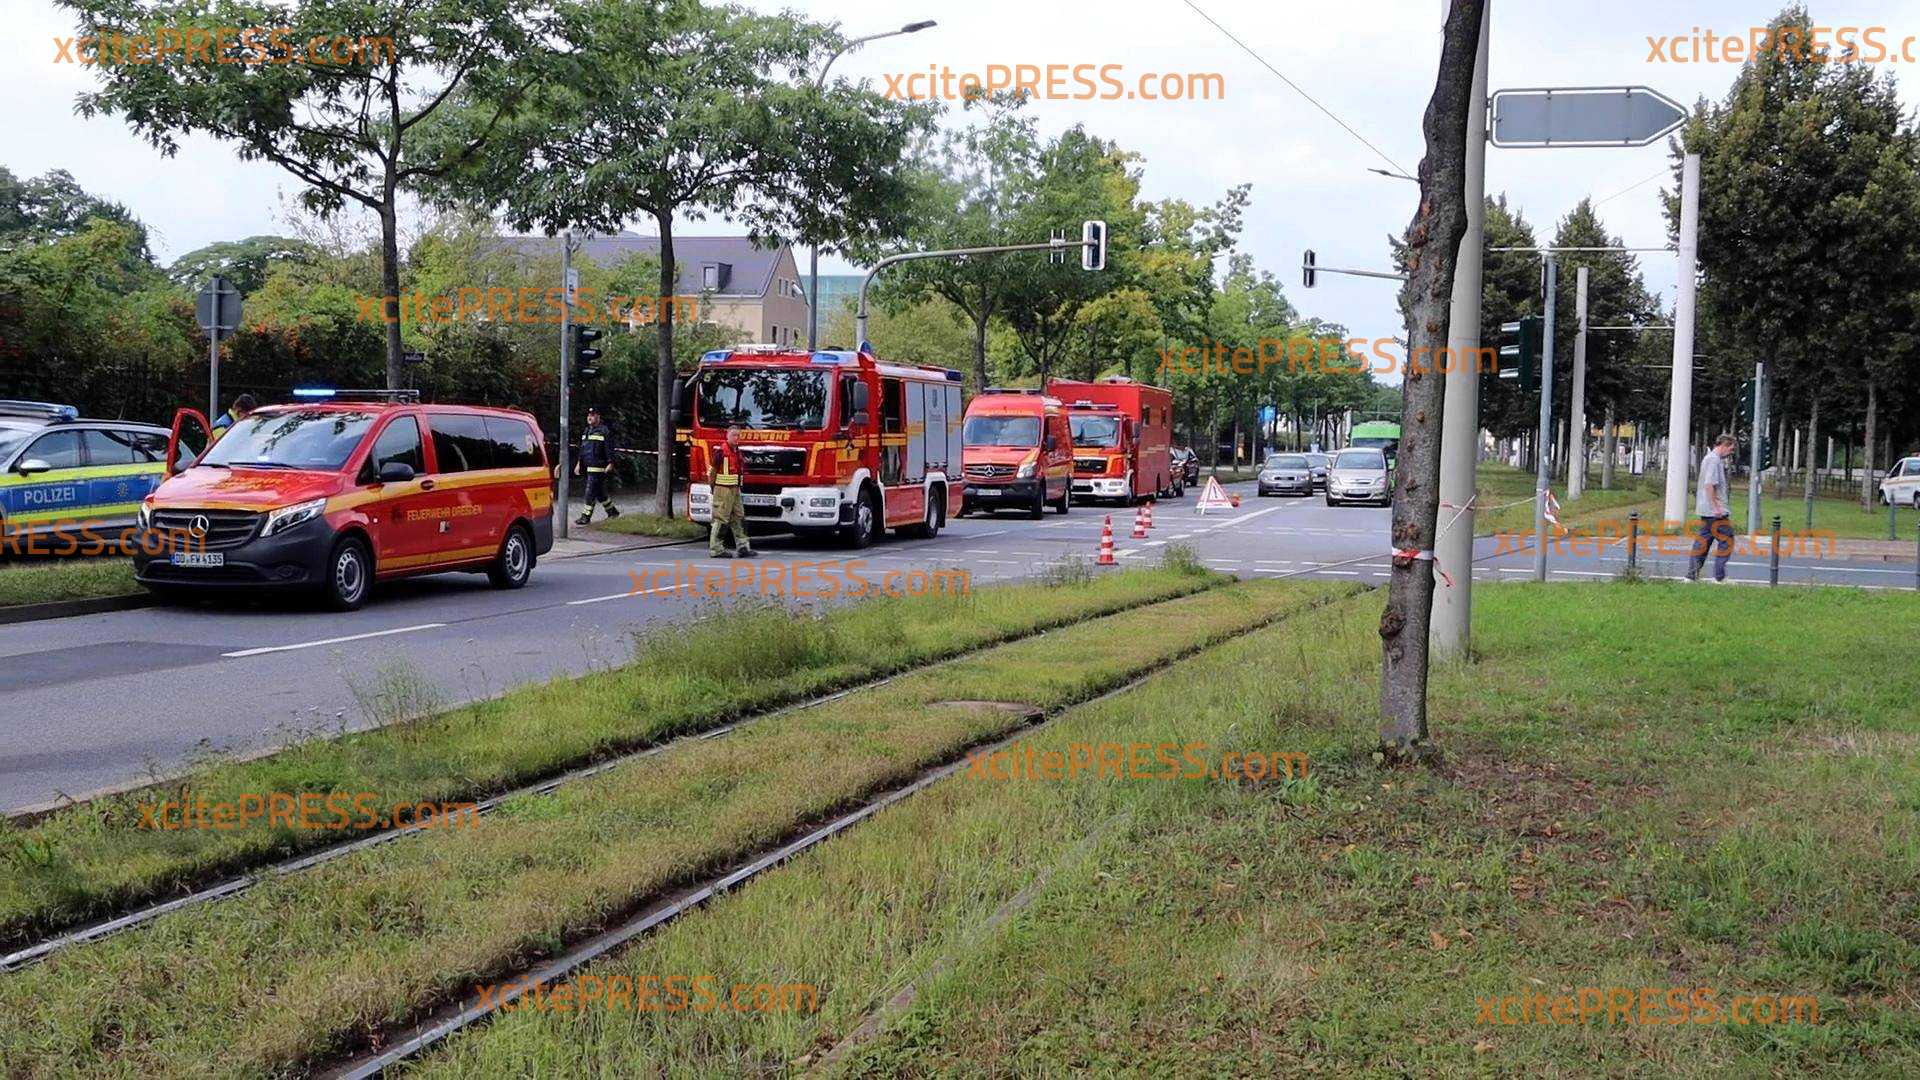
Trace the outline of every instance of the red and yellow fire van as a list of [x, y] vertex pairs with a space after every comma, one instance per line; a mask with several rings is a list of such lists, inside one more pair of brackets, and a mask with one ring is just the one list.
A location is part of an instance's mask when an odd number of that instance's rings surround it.
[[553, 543], [551, 477], [540, 431], [532, 416], [516, 410], [421, 403], [409, 392], [307, 391], [303, 403], [262, 407], [237, 423], [196, 459], [181, 438], [191, 420], [205, 431], [206, 419], [190, 409], [177, 414], [168, 453], [168, 478], [140, 505], [140, 525], [167, 540], [162, 551], [135, 554], [135, 577], [142, 585], [162, 595], [234, 587], [314, 588], [338, 611], [360, 608], [376, 581], [444, 571], [484, 571], [498, 588], [520, 588]]
[[965, 486], [961, 514], [978, 510], [1019, 509], [1038, 519], [1049, 505], [1063, 515], [1070, 509], [1074, 451], [1067, 414], [1060, 400], [1035, 389], [990, 388], [967, 406], [963, 428]]

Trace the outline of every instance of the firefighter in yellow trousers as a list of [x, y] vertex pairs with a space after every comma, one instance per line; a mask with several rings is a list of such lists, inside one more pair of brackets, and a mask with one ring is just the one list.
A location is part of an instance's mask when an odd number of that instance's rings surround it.
[[[754, 557], [756, 553], [750, 548], [742, 499], [741, 477], [743, 469], [738, 448], [738, 429], [730, 426], [723, 441], [714, 448], [711, 460], [712, 511], [709, 544], [709, 557]], [[723, 528], [729, 533], [733, 551], [725, 550], [720, 542]]]

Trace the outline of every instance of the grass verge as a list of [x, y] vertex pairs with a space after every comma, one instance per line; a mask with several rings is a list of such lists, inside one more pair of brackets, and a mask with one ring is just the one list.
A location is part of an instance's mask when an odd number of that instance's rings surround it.
[[1015, 700], [1047, 710], [1069, 705], [1181, 655], [1352, 588], [1261, 581], [1239, 584], [1063, 628], [1043, 638], [1009, 644], [711, 741], [624, 766], [545, 796], [524, 798], [468, 828], [362, 851], [303, 875], [271, 881], [232, 899], [175, 913], [126, 934], [58, 954], [0, 983], [0, 1013], [16, 1021], [0, 1031], [0, 1072], [8, 1075], [228, 1073], [254, 1075], [298, 1066], [591, 931], [642, 899], [773, 843], [803, 826], [1021, 722], [1018, 716], [981, 702]]
[[58, 560], [0, 563], [0, 608], [22, 605], [135, 594], [141, 591], [133, 578], [130, 560], [117, 559]]
[[385, 727], [310, 741], [250, 762], [212, 764], [175, 783], [62, 809], [28, 826], [0, 826], [0, 943], [21, 942], [49, 929], [160, 897], [201, 881], [346, 838], [342, 833], [297, 829], [260, 818], [232, 831], [141, 829], [141, 808], [169, 798], [235, 803], [246, 793], [375, 793], [374, 806], [473, 799], [506, 791], [584, 764], [791, 701], [1074, 621], [1189, 593], [1224, 580], [1200, 568], [1103, 574], [1072, 588], [1033, 583], [986, 587], [967, 594], [877, 599], [811, 614], [765, 605], [710, 606], [707, 614], [638, 642], [633, 662], [582, 677], [516, 689], [496, 698], [436, 714], [440, 690], [404, 668], [382, 671], [360, 693], [364, 711]]
[[[428, 1076], [567, 1074], [629, 1061], [663, 1062], [662, 1076], [819, 1073], [832, 1076], [1029, 1075], [1911, 1075], [1920, 1068], [1920, 907], [1918, 668], [1883, 664], [1884, 644], [1920, 632], [1920, 603], [1907, 596], [1826, 589], [1701, 593], [1674, 586], [1507, 585], [1476, 598], [1478, 663], [1435, 671], [1431, 714], [1450, 761], [1441, 771], [1380, 771], [1371, 760], [1379, 599], [1360, 597], [1225, 644], [1123, 696], [1073, 710], [1035, 743], [1205, 741], [1217, 748], [1308, 752], [1309, 779], [1264, 784], [1209, 781], [948, 782], [603, 962], [592, 973], [816, 985], [819, 1013], [518, 1011], [457, 1038], [413, 1071]], [[1670, 986], [1713, 988], [1722, 1018], [1735, 995], [1813, 995], [1819, 1023], [1682, 1022], [1660, 1002], [1650, 1023], [1496, 1025], [1478, 1019], [1482, 996]], [[875, 1038], [827, 1066], [823, 1054], [910, 986]], [[992, 915], [1050, 871], [1033, 904], [997, 926]], [[1658, 635], [1621, 635], [1621, 625], [1659, 625]]]
[[680, 539], [704, 539], [708, 534], [707, 526], [681, 518], [642, 512], [629, 511], [616, 518], [595, 523], [592, 527], [601, 531], [621, 534]]

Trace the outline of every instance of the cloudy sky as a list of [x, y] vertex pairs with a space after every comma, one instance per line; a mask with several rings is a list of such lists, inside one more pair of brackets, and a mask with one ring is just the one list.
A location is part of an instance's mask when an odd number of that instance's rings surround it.
[[[751, 5], [767, 11], [792, 9], [858, 36], [930, 17], [940, 25], [918, 34], [875, 42], [839, 60], [833, 73], [885, 86], [884, 76], [943, 66], [957, 73], [1015, 64], [1120, 64], [1129, 82], [1143, 73], [1220, 73], [1225, 98], [1211, 101], [1039, 100], [1031, 109], [1050, 135], [1077, 123], [1144, 156], [1144, 196], [1212, 203], [1232, 184], [1252, 182], [1252, 205], [1242, 248], [1283, 280], [1296, 307], [1368, 337], [1399, 334], [1391, 283], [1334, 276], [1309, 293], [1298, 287], [1301, 251], [1314, 247], [1324, 265], [1385, 268], [1388, 236], [1404, 228], [1414, 208], [1415, 185], [1369, 173], [1371, 167], [1414, 170], [1422, 153], [1419, 122], [1437, 66], [1442, 0], [1350, 0], [1334, 4], [1276, 0], [838, 0], [768, 0]], [[80, 119], [73, 98], [90, 84], [87, 67], [55, 63], [54, 38], [72, 35], [72, 21], [48, 0], [0, 0], [13, 31], [0, 47], [0, 99], [9, 103], [1, 163], [22, 177], [65, 168], [89, 191], [123, 202], [153, 228], [157, 256], [165, 262], [210, 242], [278, 231], [297, 182], [270, 164], [239, 162], [229, 147], [205, 138], [188, 141], [174, 159], [160, 156], [113, 118]], [[1646, 84], [1686, 104], [1724, 94], [1737, 65], [1649, 61], [1648, 37], [1742, 34], [1776, 14], [1781, 4], [1706, 0], [1493, 0], [1491, 88]], [[1543, 234], [1583, 196], [1593, 194], [1609, 228], [1635, 246], [1665, 243], [1657, 190], [1667, 182], [1665, 147], [1632, 149], [1488, 150], [1488, 191], [1506, 193]], [[1920, 33], [1920, 0], [1812, 4], [1816, 24], [1881, 28], [1889, 44]], [[1643, 257], [1649, 286], [1670, 297], [1675, 273], [1669, 255]], [[1920, 82], [1916, 64], [1889, 63], [1911, 105]], [[1377, 153], [1307, 100], [1302, 90], [1379, 149]], [[694, 231], [739, 232], [710, 221]], [[822, 271], [851, 269], [829, 257]]]

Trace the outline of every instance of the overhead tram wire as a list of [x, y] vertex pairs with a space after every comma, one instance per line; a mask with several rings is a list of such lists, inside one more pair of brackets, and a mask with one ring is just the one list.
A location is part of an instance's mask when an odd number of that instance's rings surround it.
[[1182, 0], [1185, 4], [1241, 49], [1285, 83], [1303, 98], [1317, 108], [1397, 171], [1402, 174], [1412, 175], [1410, 171], [1396, 162], [1383, 151], [1312, 96], [1195, 4], [1192, 0]]

